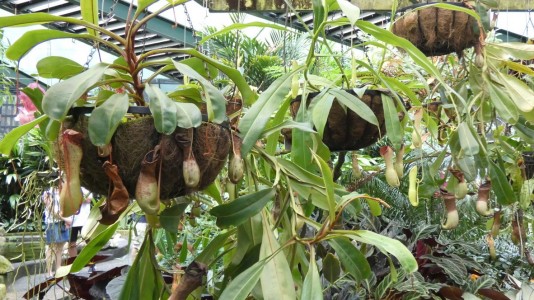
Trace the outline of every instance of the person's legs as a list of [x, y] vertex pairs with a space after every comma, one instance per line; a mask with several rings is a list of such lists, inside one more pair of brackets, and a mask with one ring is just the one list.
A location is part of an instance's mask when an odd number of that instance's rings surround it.
[[81, 230], [82, 227], [72, 227], [70, 231], [70, 237], [68, 247], [68, 251], [69, 257], [73, 257], [77, 256], [77, 241], [78, 235]]
[[59, 243], [55, 243], [53, 244], [55, 249], [54, 248], [55, 260], [55, 267], [54, 271], [56, 272], [62, 264], [62, 257], [63, 251], [65, 244], [65, 242], [61, 242]]
[[52, 268], [54, 258], [53, 251], [54, 251], [52, 245], [53, 244], [50, 244], [46, 246], [45, 259], [46, 263], [47, 277], [52, 277], [54, 274]]

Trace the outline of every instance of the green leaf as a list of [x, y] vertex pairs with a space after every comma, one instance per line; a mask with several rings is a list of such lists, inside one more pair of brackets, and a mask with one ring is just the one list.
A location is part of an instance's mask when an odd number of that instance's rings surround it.
[[357, 97], [343, 90], [335, 89], [329, 89], [328, 93], [334, 96], [339, 102], [347, 107], [353, 111], [359, 116], [363, 119], [370, 123], [378, 126], [378, 121], [374, 113], [369, 106], [368, 106], [361, 100]]
[[333, 102], [335, 98], [332, 94], [324, 94], [322, 93], [316, 97], [320, 97], [317, 102], [312, 109], [312, 118], [314, 125], [318, 132], [320, 137], [322, 138], [324, 134], [324, 129], [328, 120], [329, 112], [332, 106]]
[[218, 76], [219, 70], [213, 66], [196, 57], [191, 57], [180, 61], [181, 64], [183, 64], [187, 65], [197, 72], [199, 74], [205, 78], [209, 80], [210, 79], [214, 79]]
[[138, 3], [138, 5], [136, 11], [136, 15], [138, 15], [142, 13], [145, 9], [146, 8], [158, 0], [139, 0]]
[[197, 127], [201, 125], [202, 121], [202, 115], [199, 108], [195, 105], [191, 103], [186, 103], [174, 102], [175, 107], [176, 105], [177, 126], [183, 128], [188, 128]]
[[465, 155], [470, 156], [477, 155], [479, 151], [479, 145], [476, 139], [472, 133], [470, 128], [467, 122], [461, 122], [458, 127], [458, 136], [462, 150], [463, 150]]
[[44, 42], [55, 39], [59, 39], [72, 38], [83, 40], [83, 39], [98, 40], [93, 35], [87, 34], [76, 34], [57, 30], [45, 29], [38, 29], [25, 32], [20, 38], [19, 38], [7, 49], [5, 53], [6, 57], [12, 60], [18, 61], [29, 51], [37, 45]]
[[527, 60], [534, 59], [534, 45], [530, 44], [523, 43], [517, 42], [510, 42], [508, 43], [489, 43], [489, 47], [498, 49], [511, 56], [517, 59], [523, 60]]
[[396, 257], [399, 262], [405, 271], [409, 273], [417, 271], [418, 267], [417, 263], [411, 252], [399, 241], [367, 230], [333, 230], [332, 234], [345, 236], [360, 242], [372, 245], [378, 248], [381, 252], [388, 253]]
[[172, 206], [163, 210], [159, 216], [159, 220], [162, 227], [166, 230], [172, 233], [179, 233], [178, 228], [182, 215], [185, 210], [190, 203], [186, 202], [187, 203], [180, 203]]
[[147, 83], [145, 91], [149, 99], [149, 107], [152, 113], [154, 120], [156, 130], [161, 133], [165, 134], [169, 134], [173, 133], [176, 129], [177, 125], [177, 107], [174, 101], [169, 98], [160, 88]]
[[360, 10], [357, 6], [346, 0], [337, 0], [337, 2], [341, 9], [343, 13], [349, 20], [351, 25], [354, 26], [358, 20], [360, 15]]
[[325, 22], [326, 21], [327, 13], [325, 5], [325, 2], [322, 0], [312, 0], [313, 10], [313, 33], [316, 34], [320, 27], [321, 23]]
[[213, 198], [218, 204], [222, 204], [224, 200], [223, 200], [220, 189], [219, 184], [221, 183], [217, 180], [216, 180], [203, 190], [203, 193]]
[[226, 120], [226, 101], [224, 96], [221, 91], [220, 91], [207, 80], [198, 73], [188, 65], [173, 61], [175, 66], [178, 71], [184, 75], [197, 80], [203, 87], [205, 92], [204, 97], [206, 104], [208, 116], [208, 120], [215, 123], [220, 124]]
[[79, 74], [85, 70], [83, 66], [74, 61], [64, 57], [56, 56], [49, 56], [40, 60], [37, 64], [37, 70], [40, 76], [44, 78], [54, 78], [62, 80], [66, 79]]
[[118, 299], [120, 300], [139, 299], [167, 299], [169, 295], [166, 291], [164, 282], [161, 271], [156, 266], [158, 265], [155, 259], [155, 253], [154, 244], [151, 233], [147, 232], [144, 242], [140, 249], [132, 266], [128, 271], [127, 277], [120, 295]]
[[301, 299], [314, 300], [320, 300], [324, 299], [322, 289], [320, 278], [315, 259], [315, 253], [312, 245], [310, 248], [310, 260], [309, 268], [303, 283]]
[[56, 271], [56, 278], [65, 276], [69, 273], [73, 273], [78, 272], [83, 269], [100, 250], [104, 247], [114, 234], [118, 228], [119, 222], [115, 222], [114, 224], [106, 228], [92, 239], [88, 243], [80, 252], [71, 265], [61, 267], [61, 268]]
[[[91, 23], [97, 26], [99, 25], [98, 0], [80, 0], [80, 9], [82, 17], [83, 20], [89, 23]], [[98, 32], [93, 29], [87, 28], [89, 34], [98, 37]]]
[[242, 96], [243, 101], [247, 105], [252, 105], [257, 98], [257, 96], [252, 90], [243, 76], [236, 68], [230, 67], [224, 64], [201, 53], [194, 49], [176, 49], [175, 52], [177, 53], [188, 54], [192, 56], [200, 59], [213, 66], [222, 72], [231, 79], [239, 90]]
[[215, 207], [210, 210], [210, 214], [217, 217], [217, 226], [222, 227], [228, 227], [232, 225], [236, 226], [246, 221], [246, 220], [259, 213], [264, 206], [275, 196], [275, 189], [271, 188], [261, 190], [255, 193], [248, 194], [240, 197], [231, 202]]
[[280, 247], [270, 227], [266, 214], [264, 213], [262, 218], [263, 228], [263, 237], [259, 256], [260, 260], [271, 258], [267, 262], [261, 274], [260, 280], [262, 288], [263, 296], [265, 300], [292, 300], [296, 299], [296, 296], [293, 279], [289, 265], [283, 251], [278, 251]]
[[220, 249], [223, 248], [230, 236], [236, 233], [234, 229], [228, 231], [224, 230], [211, 240], [210, 242], [203, 250], [195, 259], [195, 261], [209, 265], [214, 262], [214, 260], [217, 256]]
[[487, 91], [489, 95], [493, 105], [500, 117], [510, 124], [514, 124], [517, 122], [519, 115], [517, 107], [507, 94], [504, 91], [504, 87], [488, 79], [486, 82]]
[[259, 280], [266, 263], [266, 260], [260, 260], [243, 272], [233, 279], [223, 291], [219, 299], [224, 300], [245, 300], [254, 288]]
[[255, 144], [262, 133], [264, 128], [271, 116], [284, 101], [287, 101], [287, 96], [291, 87], [291, 80], [293, 75], [303, 69], [301, 67], [279, 78], [272, 83], [267, 90], [262, 93], [259, 98], [246, 113], [240, 121], [239, 128], [243, 144], [241, 150], [242, 157], [245, 157]]
[[[310, 134], [306, 132], [296, 129], [292, 129], [291, 136], [291, 151], [290, 155], [292, 161], [297, 165], [308, 170], [313, 171], [311, 163], [312, 157], [313, 140]], [[295, 120], [299, 122], [308, 122], [309, 120], [308, 112], [305, 106], [301, 105], [298, 110], [296, 115]]]
[[266, 137], [274, 133], [279, 133], [281, 129], [286, 128], [298, 129], [304, 132], [314, 133], [315, 132], [311, 125], [311, 124], [303, 122], [298, 122], [291, 120], [287, 120], [273, 127], [270, 127], [266, 129], [265, 130], [262, 134], [262, 136]]
[[[384, 93], [382, 93], [381, 96], [385, 122], [387, 134], [393, 145], [394, 149], [399, 150], [401, 146], [404, 134], [403, 129], [400, 123], [396, 107], [393, 99]], [[341, 0], [339, 1], [345, 1]]]
[[13, 148], [21, 137], [28, 132], [37, 125], [44, 121], [48, 119], [49, 116], [43, 115], [30, 122], [20, 126], [12, 130], [4, 136], [0, 143], [0, 153], [9, 156]]
[[371, 199], [366, 199], [369, 209], [372, 215], [376, 217], [381, 215], [382, 213], [382, 209], [379, 203]]
[[328, 211], [330, 219], [331, 224], [335, 223], [336, 215], [336, 204], [334, 192], [333, 181], [333, 176], [330, 168], [327, 163], [316, 154], [312, 153], [315, 160], [320, 168], [323, 181], [326, 193], [326, 198], [328, 205]]
[[211, 39], [218, 36], [224, 35], [235, 30], [239, 30], [244, 29], [251, 27], [267, 28], [271, 28], [276, 30], [285, 31], [287, 30], [287, 28], [283, 26], [275, 24], [269, 23], [260, 22], [256, 21], [257, 22], [241, 23], [235, 23], [228, 26], [226, 26], [222, 29], [210, 35], [205, 36], [199, 43], [202, 44]]
[[322, 269], [323, 275], [329, 282], [333, 284], [334, 283], [339, 279], [341, 270], [339, 261], [332, 253], [328, 253], [324, 259], [323, 260], [323, 264]]
[[79, 99], [99, 81], [108, 67], [108, 65], [103, 63], [98, 63], [90, 68], [86, 71], [54, 85], [45, 93], [43, 100], [43, 111], [52, 119], [60, 121], [67, 115], [68, 111], [75, 103]]
[[501, 73], [498, 73], [500, 79], [500, 83], [504, 85], [506, 91], [512, 100], [515, 104], [517, 108], [523, 112], [531, 112], [534, 108], [534, 91], [522, 81], [515, 77]]
[[369, 263], [365, 257], [356, 246], [353, 245], [349, 240], [345, 238], [340, 237], [328, 240], [328, 242], [336, 252], [343, 267], [346, 272], [352, 275], [356, 282], [360, 282], [370, 278], [372, 273]]
[[498, 203], [502, 205], [509, 205], [517, 201], [511, 185], [503, 169], [500, 168], [496, 163], [489, 159], [489, 173], [492, 185], [492, 189], [495, 194]]
[[89, 118], [88, 127], [89, 138], [94, 145], [99, 146], [103, 146], [109, 144], [114, 133], [128, 109], [129, 103], [128, 94], [115, 94], [102, 104], [94, 109]]

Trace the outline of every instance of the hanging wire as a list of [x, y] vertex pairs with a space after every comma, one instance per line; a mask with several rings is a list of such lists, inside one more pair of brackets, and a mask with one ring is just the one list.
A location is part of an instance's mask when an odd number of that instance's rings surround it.
[[[112, 4], [108, 13], [107, 14], [106, 18], [104, 20], [104, 8], [105, 0], [102, 1], [101, 12], [101, 19], [105, 21], [101, 27], [106, 28], [110, 21], [110, 20], [114, 18], [115, 14], [115, 12], [114, 12], [119, 0], [113, 0]], [[88, 68], [92, 60], [94, 55], [96, 52], [98, 48], [98, 42], [94, 42], [86, 61], [84, 65], [84, 68]], [[108, 40], [111, 37], [107, 36], [104, 40]]]

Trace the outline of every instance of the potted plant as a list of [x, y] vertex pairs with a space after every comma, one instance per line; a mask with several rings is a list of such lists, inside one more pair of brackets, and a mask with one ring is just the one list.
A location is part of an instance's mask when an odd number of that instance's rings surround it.
[[[226, 101], [222, 93], [206, 79], [222, 72], [235, 84], [243, 97], [251, 100], [256, 97], [239, 72], [216, 61], [193, 49], [167, 48], [135, 53], [136, 36], [146, 23], [159, 14], [186, 1], [174, 1], [151, 13], [143, 13], [155, 0], [141, 3], [128, 19], [124, 38], [99, 25], [97, 11], [84, 9], [83, 20], [40, 13], [2, 18], [2, 27], [27, 25], [35, 23], [65, 22], [86, 27], [87, 33], [75, 34], [49, 29], [29, 30], [7, 50], [6, 54], [10, 59], [19, 60], [37, 44], [54, 39], [73, 38], [91, 42], [97, 47], [106, 47], [119, 56], [113, 62], [102, 62], [86, 68], [67, 58], [53, 56], [42, 59], [37, 65], [40, 76], [62, 80], [52, 86], [43, 94], [35, 90], [29, 94], [39, 111], [35, 120], [17, 129], [2, 141], [2, 152], [7, 155], [18, 138], [37, 124], [51, 141], [57, 140], [57, 161], [63, 167], [65, 176], [61, 199], [63, 216], [69, 216], [76, 212], [81, 201], [79, 189], [81, 184], [96, 193], [110, 196], [102, 211], [104, 215], [102, 222], [111, 224], [126, 207], [130, 198], [135, 198], [146, 213], [156, 215], [160, 208], [159, 201], [184, 195], [207, 187], [219, 173], [230, 150], [240, 140], [232, 138], [226, 115]], [[157, 75], [174, 68], [196, 83], [178, 86], [175, 92], [167, 95], [151, 82]], [[179, 62], [170, 58], [159, 60], [151, 59], [161, 53], [191, 56]], [[144, 80], [140, 75], [147, 68], [155, 69], [154, 73]]]

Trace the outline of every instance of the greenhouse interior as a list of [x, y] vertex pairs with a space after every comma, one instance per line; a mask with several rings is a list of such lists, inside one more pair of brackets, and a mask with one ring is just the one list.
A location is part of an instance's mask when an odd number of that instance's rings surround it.
[[474, 0], [442, 1], [406, 0], [297, 0], [0, 0], [0, 299], [84, 299], [259, 300], [446, 299], [534, 300], [534, 4], [529, 0]]

